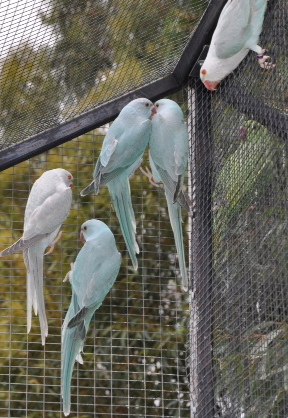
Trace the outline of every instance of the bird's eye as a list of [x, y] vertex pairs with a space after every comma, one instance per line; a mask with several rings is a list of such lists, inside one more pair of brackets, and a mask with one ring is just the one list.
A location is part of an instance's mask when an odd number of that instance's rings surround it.
[[84, 226], [83, 229], [85, 232], [87, 230], [87, 226]]
[[155, 106], [158, 108], [159, 106], [158, 102]]
[[207, 73], [208, 72], [204, 69], [202, 69], [201, 72], [202, 75], [206, 75]]
[[72, 176], [70, 175], [68, 175], [68, 180], [72, 180]]
[[147, 102], [145, 105], [147, 108], [151, 105]]

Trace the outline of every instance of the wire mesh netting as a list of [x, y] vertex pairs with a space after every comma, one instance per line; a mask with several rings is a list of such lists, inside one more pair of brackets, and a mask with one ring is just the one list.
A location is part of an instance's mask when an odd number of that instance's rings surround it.
[[137, 8], [132, 0], [73, 1], [69, 0], [20, 0], [16, 2], [5, 1], [1, 3], [0, 20], [0, 50], [1, 62], [0, 87], [1, 91], [0, 106], [0, 143], [2, 149], [71, 119], [85, 112], [124, 94], [129, 91], [158, 79], [172, 72], [187, 42], [207, 5], [208, 0], [156, 0], [137, 1]]
[[[155, 188], [137, 171], [131, 182], [131, 193], [137, 221], [137, 238], [141, 248], [138, 275], [132, 269], [107, 190], [103, 189], [97, 198], [79, 198], [79, 192], [90, 179], [107, 127], [101, 128], [1, 173], [1, 247], [7, 246], [21, 236], [26, 200], [32, 184], [45, 170], [61, 166], [72, 172], [75, 178], [74, 207], [64, 226], [64, 236], [54, 253], [45, 258], [45, 294], [50, 333], [45, 348], [41, 346], [38, 318], [34, 318], [32, 331], [27, 337], [25, 316], [26, 298], [25, 272], [22, 254], [1, 260], [1, 314], [0, 325], [1, 365], [0, 417], [61, 417], [60, 382], [60, 339], [62, 322], [70, 301], [71, 287], [62, 281], [79, 249], [78, 232], [82, 222], [95, 216], [108, 224], [115, 234], [118, 247], [124, 257], [120, 273], [113, 288], [94, 317], [85, 345], [84, 365], [75, 366], [72, 383], [72, 417], [114, 416], [224, 418], [284, 418], [288, 417], [287, 310], [288, 290], [287, 267], [287, 173], [287, 39], [288, 7], [285, 0], [270, 0], [259, 44], [267, 50], [277, 67], [269, 71], [259, 67], [255, 54], [250, 53], [233, 74], [222, 82], [217, 92], [209, 93], [199, 81], [198, 72], [174, 99], [186, 110], [189, 124], [191, 156], [188, 177], [194, 214], [190, 220], [184, 213], [185, 239], [188, 260], [188, 242], [191, 276], [191, 294], [185, 295], [181, 291], [173, 238], [163, 191]], [[200, 2], [146, 2], [147, 15], [143, 12], [144, 2], [135, 11], [129, 2], [96, 2], [84, 7], [71, 3], [72, 13], [67, 11], [67, 3], [51, 4], [42, 19], [45, 24], [56, 27], [52, 44], [36, 51], [24, 45], [23, 57], [31, 56], [47, 84], [47, 90], [37, 88], [38, 72], [13, 62], [15, 79], [30, 69], [35, 76], [31, 84], [19, 77], [24, 95], [18, 96], [9, 125], [2, 127], [2, 136], [8, 145], [75, 116], [103, 102], [164, 75], [174, 67], [192, 28], [207, 3]], [[103, 47], [91, 52], [102, 56], [94, 61], [104, 65], [92, 70], [85, 60], [85, 48], [79, 66], [74, 54], [89, 38], [90, 46], [94, 39], [85, 28], [97, 16], [103, 24], [95, 36]], [[139, 21], [147, 22], [144, 32], [126, 34], [128, 20], [138, 29]], [[132, 52], [120, 55], [122, 34]], [[66, 51], [61, 62], [51, 65], [48, 51], [56, 61], [62, 49]], [[34, 87], [42, 94], [31, 101], [28, 97]], [[13, 97], [13, 84], [7, 84], [7, 97]], [[109, 55], [111, 38], [116, 49]], [[156, 37], [149, 32], [157, 25]], [[108, 44], [101, 44], [105, 32]], [[78, 44], [70, 38], [73, 31]], [[8, 107], [1, 116], [10, 115]], [[27, 114], [23, 111], [27, 98]]]
[[191, 361], [190, 374], [194, 406], [197, 417], [270, 418], [288, 416], [287, 389], [287, 305], [288, 297], [287, 258], [288, 242], [287, 134], [288, 125], [287, 108], [287, 66], [288, 62], [287, 37], [288, 10], [286, 1], [269, 2], [263, 30], [259, 43], [263, 48], [267, 48], [276, 66], [273, 70], [265, 70], [259, 67], [254, 53], [250, 53], [241, 65], [212, 95], [207, 92], [198, 79], [191, 81], [191, 108], [193, 112], [195, 145], [193, 151], [192, 177], [194, 181], [196, 216], [193, 222], [192, 235], [192, 264], [194, 271], [194, 295], [191, 314]]
[[[186, 374], [187, 338], [189, 318], [188, 296], [181, 291], [178, 267], [175, 256], [174, 242], [163, 191], [152, 186], [139, 170], [131, 181], [131, 192], [137, 223], [137, 237], [141, 250], [138, 275], [133, 270], [111, 201], [107, 188], [103, 189], [99, 196], [81, 198], [78, 193], [90, 180], [108, 126], [106, 126], [5, 171], [1, 175], [1, 195], [4, 200], [1, 207], [1, 247], [7, 246], [21, 236], [23, 228], [23, 216], [29, 191], [34, 181], [47, 169], [63, 167], [74, 174], [73, 205], [70, 215], [63, 228], [64, 232], [63, 238], [52, 254], [45, 257], [45, 296], [49, 330], [46, 346], [42, 348], [38, 316], [34, 317], [31, 333], [26, 335], [26, 273], [22, 254], [16, 254], [1, 260], [1, 308], [0, 331], [1, 356], [0, 417], [62, 417], [60, 390], [61, 350], [61, 327], [71, 299], [71, 285], [62, 281], [82, 245], [79, 240], [80, 225], [86, 220], [95, 217], [107, 223], [115, 234], [117, 245], [123, 257], [122, 268], [113, 288], [94, 317], [85, 343], [84, 366], [75, 366], [72, 381], [72, 397], [71, 416], [79, 417], [162, 416], [190, 416], [188, 379]], [[185, 231], [185, 243], [188, 250], [188, 235]], [[183, 100], [180, 93], [178, 102]]]

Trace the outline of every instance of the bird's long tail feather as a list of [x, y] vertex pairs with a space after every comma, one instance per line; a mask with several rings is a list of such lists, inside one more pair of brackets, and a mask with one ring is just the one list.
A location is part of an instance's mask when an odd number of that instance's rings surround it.
[[24, 260], [26, 265], [27, 273], [27, 333], [29, 333], [31, 329], [32, 317], [32, 309], [34, 309], [35, 315], [39, 314], [39, 317], [41, 333], [42, 345], [45, 345], [45, 340], [48, 334], [48, 325], [45, 310], [44, 292], [43, 285], [43, 257], [44, 249], [40, 246], [34, 246], [36, 247], [31, 247], [23, 251]]
[[80, 192], [80, 194], [82, 197], [95, 192], [95, 182], [94, 180]]
[[135, 217], [132, 205], [129, 181], [128, 174], [125, 172], [114, 180], [107, 184], [110, 192], [116, 214], [118, 218], [122, 232], [134, 269], [137, 270], [138, 268], [138, 262], [136, 256], [139, 252], [139, 248], [136, 239], [136, 224]]
[[74, 365], [76, 360], [82, 362], [82, 358], [80, 352], [82, 351], [86, 333], [84, 320], [77, 327], [71, 328], [64, 327], [62, 333], [62, 340], [61, 363], [61, 393], [63, 401], [63, 412], [66, 417], [70, 414], [71, 402], [71, 382]]
[[165, 190], [166, 197], [168, 206], [168, 210], [172, 229], [173, 230], [175, 243], [178, 256], [179, 265], [182, 278], [182, 286], [184, 291], [188, 291], [188, 278], [185, 259], [184, 245], [183, 240], [182, 224], [181, 209], [180, 205], [176, 202], [174, 204], [173, 197], [169, 192]]

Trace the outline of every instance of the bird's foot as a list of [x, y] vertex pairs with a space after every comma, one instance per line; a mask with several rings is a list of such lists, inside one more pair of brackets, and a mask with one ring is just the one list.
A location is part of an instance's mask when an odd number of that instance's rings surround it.
[[262, 49], [262, 53], [261, 55], [257, 55], [258, 61], [261, 68], [268, 69], [273, 69], [276, 65], [272, 63], [271, 57], [264, 54], [268, 51], [264, 49], [263, 51]]
[[61, 238], [62, 236], [63, 231], [62, 232], [61, 230], [55, 239], [52, 243], [49, 250], [43, 255], [48, 255], [52, 253], [55, 247], [55, 246]]
[[71, 270], [66, 274], [64, 280], [63, 278], [63, 282], [69, 281], [71, 284], [73, 270], [74, 264], [75, 263], [71, 262], [70, 265]]
[[148, 178], [150, 183], [154, 186], [158, 188], [163, 188], [163, 185], [159, 183], [158, 183], [154, 180], [153, 175], [149, 168], [147, 167], [145, 167], [145, 169], [141, 166], [140, 165], [140, 169], [143, 174]]

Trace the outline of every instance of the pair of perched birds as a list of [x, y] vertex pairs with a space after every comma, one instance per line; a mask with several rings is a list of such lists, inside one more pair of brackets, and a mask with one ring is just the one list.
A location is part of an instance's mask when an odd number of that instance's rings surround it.
[[[183, 289], [188, 290], [188, 281], [184, 253], [183, 236], [181, 222], [181, 207], [189, 211], [189, 200], [182, 191], [183, 178], [187, 167], [188, 155], [188, 133], [181, 109], [175, 102], [167, 99], [160, 100], [154, 104], [144, 97], [132, 101], [122, 109], [118, 117], [112, 124], [104, 140], [101, 152], [94, 171], [92, 183], [81, 192], [82, 196], [92, 192], [98, 194], [100, 187], [107, 184], [134, 269], [138, 267], [136, 255], [139, 251], [135, 236], [136, 224], [130, 193], [129, 178], [140, 165], [144, 151], [149, 144], [150, 151], [149, 156], [152, 173], [149, 178], [154, 184], [163, 183], [181, 271]], [[61, 383], [63, 402], [63, 410], [66, 417], [70, 412], [70, 389], [72, 373], [75, 361], [83, 362], [81, 354], [89, 324], [94, 313], [99, 307], [116, 280], [121, 265], [121, 256], [117, 249], [114, 236], [109, 228], [99, 220], [93, 219], [85, 222], [81, 228], [81, 238], [84, 243], [68, 276], [72, 286], [72, 294], [71, 303], [65, 318], [62, 330], [62, 378]], [[43, 346], [48, 333], [48, 326], [45, 311], [43, 291], [43, 258], [46, 247], [51, 246], [50, 253], [59, 237], [58, 233], [62, 224], [68, 216], [72, 201], [73, 176], [68, 171], [59, 168], [45, 172], [34, 184], [26, 206], [24, 222], [24, 232], [22, 238], [0, 254], [2, 256], [22, 251], [27, 270], [27, 332], [31, 329], [32, 309], [39, 314], [42, 342]], [[211, 42], [207, 57], [200, 71], [200, 78], [209, 90], [215, 90], [220, 81], [238, 66], [250, 49], [256, 52], [261, 66], [265, 68], [273, 68], [273, 64], [266, 62], [269, 58], [257, 43], [261, 31], [267, 0], [228, 0], [221, 14]]]

